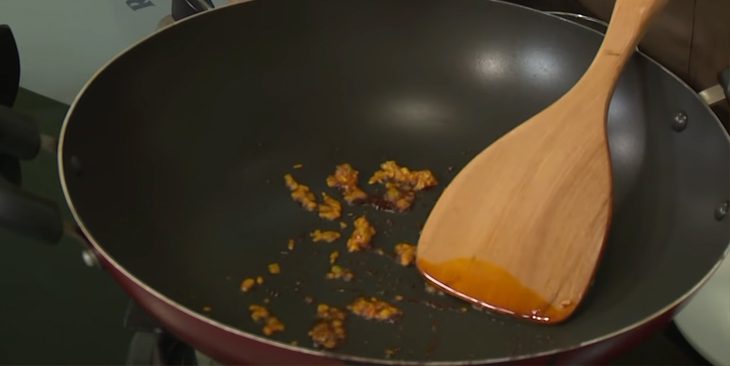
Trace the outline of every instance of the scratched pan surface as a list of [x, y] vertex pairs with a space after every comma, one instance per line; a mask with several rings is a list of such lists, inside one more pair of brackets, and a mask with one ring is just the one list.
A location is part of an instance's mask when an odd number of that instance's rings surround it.
[[[300, 348], [314, 348], [308, 334], [318, 302], [343, 308], [357, 296], [375, 296], [397, 305], [405, 314], [394, 324], [369, 322], [350, 315], [346, 323], [349, 338], [329, 356], [387, 362], [386, 350], [394, 351], [391, 361], [496, 361], [572, 348], [639, 325], [674, 305], [705, 277], [721, 257], [728, 243], [728, 221], [713, 218], [714, 207], [729, 197], [728, 139], [715, 117], [683, 83], [650, 60], [638, 54], [627, 64], [609, 111], [609, 130], [615, 182], [615, 213], [605, 254], [587, 299], [571, 320], [559, 326], [542, 326], [474, 309], [458, 300], [425, 292], [423, 280], [414, 268], [398, 267], [391, 256], [395, 243], [417, 241], [420, 228], [443, 187], [474, 154], [564, 93], [586, 69], [602, 39], [599, 33], [552, 16], [508, 4], [481, 0], [421, 1], [417, 4], [389, 1], [286, 1], [253, 1], [195, 17], [158, 34], [128, 51], [102, 71], [82, 94], [68, 120], [62, 154], [65, 180], [71, 203], [89, 233], [129, 273], [182, 306], [223, 324], [260, 337], [262, 328], [250, 320], [247, 305], [270, 299], [269, 309], [286, 324], [286, 330], [271, 337], [285, 345], [295, 340]], [[345, 207], [343, 238], [332, 244], [312, 244], [306, 234], [315, 229], [339, 229], [338, 223], [325, 222], [294, 204], [283, 183], [283, 174], [290, 173], [316, 191], [341, 197], [324, 184], [337, 163], [348, 162], [361, 171], [361, 185], [372, 192], [365, 179], [387, 158], [413, 168], [432, 170], [441, 182], [436, 189], [419, 195], [412, 211], [405, 214], [386, 213], [367, 207]], [[385, 252], [346, 253], [344, 249], [355, 216], [366, 214], [378, 231], [373, 244]], [[330, 251], [340, 250], [339, 263], [355, 272], [352, 283], [324, 279]], [[242, 278], [263, 274], [265, 284], [247, 295], [238, 290]], [[688, 127], [679, 134], [671, 128], [673, 117], [680, 111], [688, 115]], [[282, 267], [279, 276], [267, 275], [267, 264], [277, 262]], [[296, 238], [296, 249], [287, 253], [287, 240]]]

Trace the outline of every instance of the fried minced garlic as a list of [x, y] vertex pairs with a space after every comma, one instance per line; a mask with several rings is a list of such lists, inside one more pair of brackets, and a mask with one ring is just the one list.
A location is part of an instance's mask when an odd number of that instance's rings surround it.
[[334, 174], [327, 177], [326, 182], [329, 187], [337, 187], [341, 192], [346, 202], [350, 204], [367, 199], [367, 194], [357, 186], [358, 176], [359, 172], [353, 168], [350, 164], [345, 163], [336, 166]]
[[340, 238], [341, 234], [335, 231], [322, 231], [318, 229], [310, 233], [310, 237], [311, 237], [313, 242], [319, 242], [324, 241], [330, 243]]
[[344, 327], [345, 313], [337, 308], [324, 304], [318, 304], [316, 316], [318, 321], [308, 333], [316, 345], [329, 349], [334, 348], [346, 339], [346, 332]]
[[342, 220], [339, 224], [340, 228], [343, 229], [347, 228], [347, 223], [343, 221]]
[[384, 200], [392, 204], [396, 211], [403, 212], [409, 209], [413, 203], [415, 199], [415, 192], [413, 191], [403, 189], [396, 183], [389, 182], [385, 184], [386, 188], [386, 191], [384, 195]]
[[400, 351], [400, 348], [389, 348], [385, 349], [385, 357], [387, 358], [391, 358], [395, 355]]
[[408, 266], [414, 262], [416, 254], [416, 246], [411, 244], [405, 243], [398, 243], [394, 248], [399, 264], [403, 266]]
[[335, 199], [323, 192], [322, 194], [323, 198], [323, 203], [318, 206], [319, 217], [324, 219], [331, 220], [335, 220], [341, 216], [341, 204]]
[[260, 285], [264, 283], [264, 280], [262, 276], [257, 276], [256, 278], [256, 282], [259, 286]]
[[280, 265], [277, 263], [272, 263], [268, 265], [268, 270], [270, 274], [279, 274], [280, 272]]
[[298, 183], [290, 174], [286, 174], [284, 177], [287, 186], [291, 192], [291, 197], [304, 208], [308, 211], [314, 211], [317, 207], [316, 198], [314, 194], [310, 190], [308, 186]]
[[352, 313], [369, 320], [388, 321], [392, 321], [403, 313], [399, 309], [385, 302], [373, 297], [369, 298], [360, 297], [354, 300], [354, 302], [347, 307]]
[[334, 264], [339, 256], [339, 251], [332, 251], [329, 256], [329, 260], [330, 264]]
[[284, 324], [277, 318], [272, 316], [268, 318], [267, 318], [264, 326], [262, 330], [265, 335], [269, 336], [276, 332], [283, 331], [285, 328]]
[[263, 306], [254, 304], [249, 306], [249, 311], [250, 311], [252, 320], [256, 322], [263, 322], [264, 324], [262, 331], [265, 335], [269, 336], [276, 332], [284, 331], [285, 327], [284, 324], [276, 317], [270, 314], [267, 308]]
[[381, 169], [375, 172], [369, 180], [369, 184], [380, 183], [385, 185], [386, 189], [384, 200], [390, 203], [396, 211], [403, 212], [411, 207], [415, 198], [415, 192], [417, 192], [437, 185], [437, 181], [432, 172], [428, 170], [412, 171], [408, 168], [399, 166], [395, 161], [386, 161], [380, 165]]
[[337, 265], [332, 265], [330, 271], [326, 275], [326, 279], [341, 279], [349, 283], [354, 277], [354, 273], [348, 269]]
[[252, 278], [245, 278], [241, 283], [240, 287], [243, 292], [247, 292], [253, 288], [256, 283], [256, 280]]
[[437, 185], [437, 181], [433, 174], [430, 170], [426, 170], [412, 171], [408, 168], [399, 166], [395, 161], [386, 161], [380, 165], [381, 169], [375, 172], [369, 180], [369, 184], [380, 183], [393, 182], [403, 187], [406, 187], [413, 191], [420, 191]]
[[353, 252], [368, 248], [371, 246], [371, 241], [376, 232], [365, 217], [361, 216], [354, 221], [354, 228], [352, 233], [347, 242], [347, 248], [349, 252]]
[[269, 312], [267, 308], [263, 306], [259, 305], [250, 305], [249, 307], [250, 315], [253, 321], [259, 322], [258, 321], [269, 317]]
[[294, 250], [295, 246], [295, 241], [293, 239], [289, 239], [287, 245], [287, 249], [290, 251]]

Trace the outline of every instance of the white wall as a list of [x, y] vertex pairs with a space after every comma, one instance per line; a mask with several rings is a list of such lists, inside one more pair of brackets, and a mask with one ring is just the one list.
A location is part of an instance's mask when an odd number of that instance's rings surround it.
[[[170, 14], [171, 0], [146, 0], [155, 5], [134, 10], [128, 6], [126, 0], [0, 0], [0, 24], [8, 24], [14, 32], [21, 59], [21, 86], [60, 101], [70, 103], [81, 88], [97, 69], [131, 44], [156, 30], [161, 19]], [[225, 4], [225, 1], [213, 1], [217, 5]]]

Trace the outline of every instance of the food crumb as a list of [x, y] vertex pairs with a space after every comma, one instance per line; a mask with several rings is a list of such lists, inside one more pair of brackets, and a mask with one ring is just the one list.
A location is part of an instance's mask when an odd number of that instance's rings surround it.
[[309, 234], [313, 242], [319, 242], [324, 241], [330, 243], [340, 238], [341, 234], [335, 231], [322, 231], [318, 229]]
[[305, 296], [304, 299], [305, 303], [310, 304], [313, 302], [313, 298], [310, 296]]
[[252, 278], [245, 278], [241, 283], [240, 287], [243, 292], [247, 292], [253, 288], [256, 283], [256, 280]]
[[284, 330], [285, 329], [284, 325], [278, 318], [271, 316], [266, 320], [266, 324], [262, 330], [265, 335], [269, 336], [276, 332], [279, 332]]
[[367, 194], [357, 186], [358, 176], [359, 172], [352, 168], [351, 164], [345, 163], [336, 166], [334, 174], [327, 177], [326, 182], [328, 187], [337, 187], [341, 192], [346, 202], [350, 204], [361, 201], [367, 198]]
[[257, 322], [262, 319], [269, 317], [269, 313], [267, 309], [263, 306], [257, 305], [250, 305], [249, 307], [250, 315], [252, 319], [252, 320]]
[[264, 280], [262, 276], [257, 276], [256, 278], [256, 282], [259, 286], [260, 285], [264, 283]]
[[263, 301], [265, 304], [269, 304], [270, 303], [270, 299], [268, 298], [264, 298]]
[[388, 348], [386, 349], [385, 350], [385, 357], [387, 358], [391, 358], [399, 352], [400, 348]]
[[397, 295], [394, 297], [395, 301], [401, 301], [403, 300], [403, 296], [399, 295]]
[[305, 209], [308, 211], [314, 211], [317, 207], [316, 199], [314, 194], [310, 190], [308, 186], [300, 184], [289, 174], [286, 174], [284, 177], [287, 186], [291, 192], [291, 197]]
[[294, 169], [299, 169], [303, 167], [303, 164], [299, 163], [295, 164], [293, 166]]
[[270, 274], [279, 274], [280, 272], [280, 265], [277, 263], [272, 263], [268, 265], [268, 270]]
[[290, 345], [294, 346], [298, 346], [298, 341], [296, 340], [294, 340], [290, 342]]
[[339, 225], [341, 229], [344, 229], [348, 227], [346, 226], [348, 226], [346, 222], [342, 221], [338, 223], [340, 224]]
[[329, 260], [330, 264], [334, 264], [339, 256], [339, 251], [333, 251], [329, 256]]
[[354, 273], [348, 269], [342, 267], [338, 265], [332, 265], [330, 271], [326, 275], [326, 279], [341, 279], [349, 283], [354, 277]]
[[289, 251], [293, 251], [295, 247], [295, 241], [293, 239], [289, 239], [287, 244], [287, 248]]
[[402, 266], [409, 266], [414, 262], [416, 254], [416, 246], [411, 244], [405, 243], [400, 243], [395, 246], [395, 252], [397, 256], [399, 264]]
[[211, 312], [212, 308], [209, 306], [203, 306], [202, 309], [203, 312]]
[[314, 326], [308, 333], [316, 345], [329, 349], [333, 349], [346, 339], [346, 332], [344, 327], [345, 313], [339, 309], [325, 304], [319, 304], [317, 307], [316, 317], [319, 321]]
[[277, 332], [283, 331], [285, 328], [284, 324], [276, 317], [270, 314], [267, 308], [263, 306], [254, 304], [249, 306], [249, 310], [253, 321], [258, 323], [263, 321], [264, 325], [262, 331], [265, 335], [269, 336]]
[[354, 228], [350, 238], [348, 239], [347, 244], [348, 251], [351, 252], [359, 251], [370, 247], [372, 238], [376, 232], [365, 217], [361, 216], [354, 221]]
[[440, 295], [444, 295], [444, 292], [439, 289], [433, 285], [427, 282], [425, 284], [425, 291], [430, 294]]
[[318, 206], [319, 216], [321, 218], [329, 220], [335, 220], [341, 216], [341, 204], [335, 199], [323, 192], [322, 193], [323, 199], [323, 203]]
[[347, 308], [354, 314], [369, 320], [388, 321], [392, 321], [403, 313], [399, 309], [389, 304], [374, 297], [369, 298], [359, 297]]

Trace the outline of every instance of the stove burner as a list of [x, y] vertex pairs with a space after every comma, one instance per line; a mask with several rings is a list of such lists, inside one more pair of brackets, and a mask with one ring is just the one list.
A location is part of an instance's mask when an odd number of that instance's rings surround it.
[[124, 319], [124, 327], [134, 331], [129, 347], [126, 361], [126, 365], [201, 365], [210, 366], [219, 365], [214, 360], [181, 341], [165, 330], [139, 307], [134, 301], [130, 299]]

